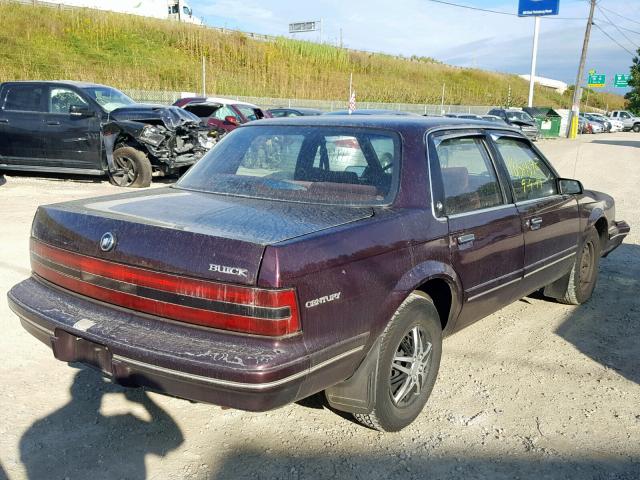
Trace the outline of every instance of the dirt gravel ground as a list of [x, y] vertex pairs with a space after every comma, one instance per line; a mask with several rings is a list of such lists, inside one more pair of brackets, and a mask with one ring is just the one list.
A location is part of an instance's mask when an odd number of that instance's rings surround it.
[[184, 401], [138, 390], [126, 390], [103, 381], [95, 371], [75, 368], [54, 360], [50, 351], [25, 332], [6, 304], [6, 290], [29, 275], [28, 234], [36, 205], [118, 192], [106, 182], [7, 176], [0, 188], [2, 223], [0, 233], [0, 475], [13, 479], [255, 479], [344, 478], [367, 479], [640, 479], [640, 138], [640, 134], [622, 133], [586, 136], [577, 141], [560, 140], [540, 142], [540, 146], [564, 176], [579, 178], [588, 187], [614, 194], [619, 218], [626, 219], [634, 228], [621, 247], [601, 263], [599, 284], [590, 303], [574, 308], [538, 298], [523, 299], [445, 340], [440, 376], [425, 410], [415, 423], [397, 435], [371, 431], [326, 408], [320, 395], [272, 412], [254, 414]]

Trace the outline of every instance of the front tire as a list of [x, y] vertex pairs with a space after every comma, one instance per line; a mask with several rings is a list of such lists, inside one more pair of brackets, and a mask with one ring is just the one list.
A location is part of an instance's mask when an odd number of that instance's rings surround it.
[[132, 147], [125, 146], [117, 148], [113, 153], [113, 158], [116, 168], [116, 172], [109, 172], [109, 180], [111, 184], [123, 187], [143, 188], [151, 186], [152, 168], [150, 162], [144, 153]]
[[375, 403], [372, 412], [368, 414], [354, 414], [355, 419], [364, 425], [377, 430], [392, 432], [401, 430], [415, 420], [422, 410], [431, 393], [439, 370], [442, 348], [442, 329], [438, 313], [430, 297], [418, 292], [410, 295], [395, 313], [382, 335], [378, 363]]
[[597, 230], [592, 226], [585, 234], [584, 239], [576, 256], [575, 262], [569, 274], [569, 279], [566, 291], [563, 296], [557, 299], [562, 303], [573, 305], [578, 305], [584, 303], [590, 299], [595, 288], [598, 274], [600, 254], [600, 239]]
[[640, 124], [634, 124], [632, 128], [633, 132], [638, 133], [640, 132]]

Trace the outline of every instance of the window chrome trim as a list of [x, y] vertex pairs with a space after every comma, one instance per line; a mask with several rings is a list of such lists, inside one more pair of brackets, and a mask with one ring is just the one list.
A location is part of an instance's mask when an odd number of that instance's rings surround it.
[[508, 208], [515, 208], [514, 203], [506, 203], [508, 204], [497, 205], [499, 206], [490, 207], [474, 210], [467, 212], [460, 213], [449, 215], [442, 217], [445, 218], [454, 219], [460, 217], [465, 217], [471, 215], [500, 210]]
[[523, 206], [543, 201], [555, 198], [555, 197], [559, 197], [563, 198], [565, 197], [561, 194], [557, 193], [548, 196], [525, 200], [519, 201], [515, 203], [516, 207], [519, 206]]

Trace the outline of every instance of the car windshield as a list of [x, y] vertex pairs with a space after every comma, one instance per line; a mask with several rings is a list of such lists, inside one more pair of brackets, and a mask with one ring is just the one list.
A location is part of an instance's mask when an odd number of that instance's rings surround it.
[[392, 201], [396, 189], [400, 151], [400, 140], [397, 134], [375, 129], [343, 127], [309, 126], [245, 126], [237, 129], [228, 135], [204, 157], [176, 184], [177, 188], [228, 195], [318, 204], [357, 205], [383, 205]]
[[533, 118], [527, 113], [526, 112], [516, 111], [508, 111], [506, 112], [507, 118], [511, 121], [515, 121], [534, 122]]
[[99, 104], [105, 111], [110, 112], [118, 108], [133, 104], [136, 102], [115, 88], [99, 86], [101, 87], [87, 87], [82, 89], [85, 92]]

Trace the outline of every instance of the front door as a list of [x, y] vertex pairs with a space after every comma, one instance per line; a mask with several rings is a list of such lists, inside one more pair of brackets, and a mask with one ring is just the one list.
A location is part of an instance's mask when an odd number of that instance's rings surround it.
[[522, 230], [519, 212], [511, 201], [510, 193], [502, 188], [495, 165], [482, 132], [468, 132], [441, 135], [432, 137], [438, 162], [430, 162], [436, 170], [432, 176], [440, 184], [433, 187], [440, 199], [434, 198], [436, 214], [447, 218], [449, 226], [449, 241], [453, 266], [461, 281], [464, 291], [465, 302], [455, 327], [461, 328], [495, 311], [516, 299], [517, 285], [522, 277], [524, 247]]
[[539, 152], [535, 150], [528, 140], [518, 137], [498, 134], [493, 136], [493, 142], [509, 175], [516, 206], [521, 217], [524, 232], [525, 254], [524, 278], [522, 284], [522, 295], [528, 294], [535, 290], [552, 282], [568, 272], [574, 262], [579, 238], [580, 225], [578, 204], [574, 196], [559, 194], [556, 173]]
[[47, 153], [47, 166], [56, 169], [66, 168], [84, 170], [101, 170], [101, 152], [100, 119], [97, 113], [91, 116], [87, 115], [71, 115], [70, 110], [73, 106], [91, 110], [96, 107], [90, 106], [89, 102], [80, 96], [76, 91], [64, 86], [52, 86], [48, 92], [48, 97], [47, 113], [44, 120], [45, 142]]
[[5, 85], [0, 93], [0, 164], [19, 169], [41, 169], [45, 164], [45, 149], [42, 130], [46, 99], [46, 87], [40, 84], [27, 83]]

